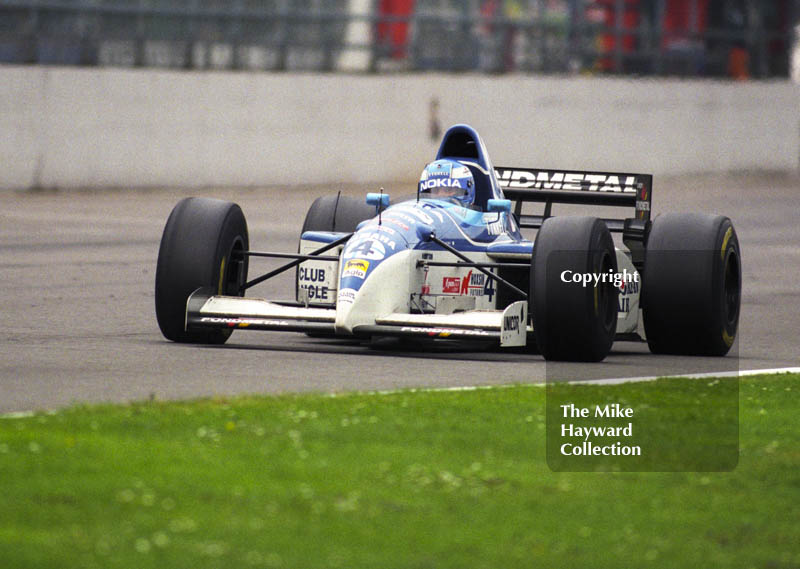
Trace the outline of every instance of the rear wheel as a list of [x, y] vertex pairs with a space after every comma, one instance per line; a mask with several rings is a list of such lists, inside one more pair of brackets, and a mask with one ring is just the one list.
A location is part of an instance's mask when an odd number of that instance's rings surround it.
[[[320, 231], [349, 233], [355, 231], [359, 223], [375, 216], [375, 207], [367, 204], [363, 201], [350, 196], [344, 196], [337, 194], [317, 198], [312, 204], [308, 211], [301, 230], [301, 235], [307, 231]], [[322, 337], [334, 335], [326, 333], [306, 333], [311, 337]], [[298, 281], [299, 269], [296, 275], [296, 290], [299, 286]]]
[[670, 214], [661, 214], [654, 221], [647, 240], [641, 299], [645, 332], [650, 350], [654, 353], [689, 355], [722, 356], [728, 353], [737, 334], [741, 297], [741, 260], [738, 238], [729, 217], [702, 214]]
[[168, 219], [162, 236], [157, 264], [155, 284], [155, 303], [157, 320], [164, 337], [175, 342], [223, 344], [231, 334], [231, 330], [185, 331], [186, 301], [191, 293], [201, 287], [211, 289], [215, 294], [241, 296], [240, 288], [247, 279], [247, 258], [237, 253], [249, 250], [248, 230], [244, 214], [238, 205], [220, 200], [205, 198], [185, 198], [175, 206]]
[[[577, 361], [601, 361], [609, 353], [616, 331], [618, 304], [618, 290], [614, 285], [612, 276], [617, 272], [616, 256], [610, 232], [603, 221], [590, 217], [553, 217], [546, 219], [535, 238], [531, 268], [529, 306], [538, 347], [546, 360]], [[573, 282], [572, 277], [585, 274], [607, 276], [605, 280], [583, 286], [583, 282]]]
[[363, 201], [350, 196], [344, 196], [339, 194], [320, 197], [315, 200], [308, 211], [302, 227], [301, 234], [306, 231], [324, 231], [348, 233], [354, 231], [359, 223], [375, 216], [375, 207], [367, 204]]

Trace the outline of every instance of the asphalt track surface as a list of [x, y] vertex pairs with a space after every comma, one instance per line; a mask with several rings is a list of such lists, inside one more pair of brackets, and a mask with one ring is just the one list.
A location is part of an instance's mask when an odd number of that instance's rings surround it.
[[[645, 344], [617, 342], [607, 360], [598, 364], [548, 364], [537, 354], [483, 350], [446, 344], [421, 351], [392, 343], [368, 344], [311, 338], [295, 333], [237, 331], [224, 347], [175, 345], [162, 339], [154, 314], [154, 273], [161, 232], [174, 203], [189, 193], [170, 190], [125, 191], [5, 192], [0, 195], [0, 413], [61, 407], [71, 403], [185, 398], [306, 391], [383, 390], [414, 387], [442, 387], [541, 382], [547, 377], [563, 379], [592, 379], [798, 366], [800, 319], [800, 222], [800, 177], [773, 173], [655, 179], [653, 211], [703, 211], [731, 216], [742, 246], [744, 287], [737, 355], [718, 359], [650, 355]], [[190, 192], [239, 202], [248, 218], [252, 249], [294, 252], [305, 212], [316, 196], [340, 190], [358, 196], [377, 187], [327, 186]], [[292, 294], [292, 272], [253, 289], [250, 295], [285, 300]], [[251, 266], [251, 275], [275, 265], [256, 258]], [[407, 193], [410, 187], [391, 183], [385, 188], [393, 194]]]

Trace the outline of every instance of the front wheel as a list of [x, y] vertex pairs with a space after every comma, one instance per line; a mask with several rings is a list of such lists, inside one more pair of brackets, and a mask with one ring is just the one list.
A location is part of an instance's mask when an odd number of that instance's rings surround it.
[[[613, 278], [617, 271], [616, 255], [610, 231], [603, 221], [592, 217], [552, 217], [545, 220], [535, 238], [531, 268], [529, 303], [537, 345], [546, 360], [577, 361], [601, 361], [609, 353], [616, 332], [618, 305], [618, 291]], [[583, 275], [592, 275], [592, 282], [584, 284]], [[575, 282], [576, 275], [580, 278], [580, 282]]]
[[194, 331], [185, 331], [186, 304], [188, 297], [199, 288], [208, 288], [220, 295], [242, 296], [241, 286], [246, 282], [248, 259], [241, 253], [250, 249], [246, 220], [240, 207], [233, 203], [215, 199], [190, 197], [182, 200], [174, 207], [168, 219], [162, 236], [157, 263], [155, 286], [155, 306], [158, 323], [164, 337], [175, 342], [221, 344], [227, 340], [231, 333], [230, 329]]

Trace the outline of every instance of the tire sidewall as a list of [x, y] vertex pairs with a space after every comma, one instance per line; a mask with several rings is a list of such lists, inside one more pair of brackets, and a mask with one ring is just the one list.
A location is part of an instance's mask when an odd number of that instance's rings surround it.
[[307, 231], [318, 231], [347, 233], [355, 231], [359, 223], [375, 216], [375, 208], [354, 197], [338, 194], [319, 197], [313, 202], [307, 213], [301, 230], [301, 234]]
[[529, 306], [533, 321], [538, 348], [547, 360], [600, 361], [609, 353], [616, 331], [618, 304], [618, 289], [610, 282], [601, 282], [598, 287], [562, 281], [563, 271], [569, 270], [576, 274], [617, 272], [616, 255], [610, 233], [602, 220], [589, 217], [562, 217], [547, 219], [536, 236], [531, 268], [531, 285]]
[[[727, 354], [736, 339], [741, 300], [741, 253], [737, 235], [730, 218], [704, 214], [664, 214], [654, 220], [647, 243], [642, 289], [642, 304], [645, 333], [651, 352], [665, 354], [719, 356]], [[726, 296], [726, 270], [728, 289], [733, 288], [733, 302]]]
[[175, 206], [166, 223], [159, 250], [156, 273], [155, 299], [157, 319], [165, 338], [178, 342], [203, 343], [223, 343], [230, 335], [232, 330], [214, 330], [188, 333], [185, 329], [186, 300], [197, 288], [203, 288], [214, 294], [240, 295], [240, 287], [247, 278], [247, 257], [243, 258], [240, 270], [232, 260], [233, 249], [249, 250], [249, 239], [246, 222], [241, 208], [233, 203], [205, 198], [185, 198]]

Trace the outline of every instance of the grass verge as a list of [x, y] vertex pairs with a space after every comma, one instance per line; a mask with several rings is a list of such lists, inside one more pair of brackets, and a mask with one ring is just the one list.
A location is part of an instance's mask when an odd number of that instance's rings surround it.
[[[797, 444], [800, 374], [739, 378], [739, 461], [732, 472], [552, 472], [545, 457], [545, 389], [523, 386], [451, 392], [405, 391], [389, 394], [295, 395], [74, 407], [56, 412], [0, 420], [0, 565], [17, 568], [40, 567], [303, 567], [459, 568], [474, 567], [800, 567], [800, 448]], [[690, 405], [693, 395], [675, 396], [692, 380], [670, 379], [644, 384], [595, 387], [616, 400], [634, 400], [637, 389], [670, 397], [670, 406]]]

